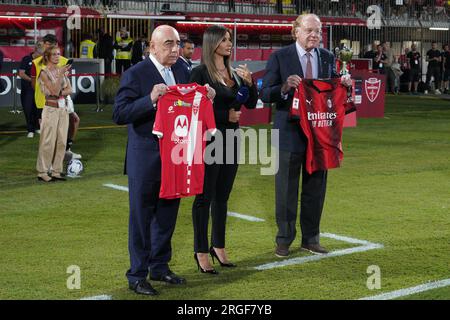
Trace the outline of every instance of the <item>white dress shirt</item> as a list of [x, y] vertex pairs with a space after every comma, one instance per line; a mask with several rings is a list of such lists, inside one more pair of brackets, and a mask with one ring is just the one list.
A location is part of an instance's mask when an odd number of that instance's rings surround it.
[[[157, 69], [160, 73], [163, 79], [165, 79], [165, 75], [164, 70], [166, 67], [165, 67], [157, 61], [157, 60], [151, 53], [149, 56], [152, 62], [153, 62]], [[173, 81], [173, 83], [176, 83], [173, 73], [170, 67], [169, 69], [169, 74]]]
[[[307, 65], [307, 54], [306, 56], [307, 51], [300, 46], [298, 42], [296, 42], [296, 47], [302, 68], [303, 73], [304, 77], [306, 75]], [[316, 48], [310, 51], [311, 55], [310, 59], [311, 61], [312, 67], [312, 71], [313, 79], [317, 79], [318, 77], [318, 59], [319, 59]]]

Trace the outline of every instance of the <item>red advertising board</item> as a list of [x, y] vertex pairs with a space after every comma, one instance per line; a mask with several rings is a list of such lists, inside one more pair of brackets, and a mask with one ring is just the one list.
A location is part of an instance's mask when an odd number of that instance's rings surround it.
[[[20, 61], [26, 55], [33, 51], [35, 44], [34, 38], [35, 40], [34, 20], [16, 20], [0, 19], [0, 46], [3, 53], [5, 61]], [[39, 39], [47, 34], [51, 34], [55, 35], [63, 51], [63, 28], [64, 20], [37, 20], [36, 38]]]

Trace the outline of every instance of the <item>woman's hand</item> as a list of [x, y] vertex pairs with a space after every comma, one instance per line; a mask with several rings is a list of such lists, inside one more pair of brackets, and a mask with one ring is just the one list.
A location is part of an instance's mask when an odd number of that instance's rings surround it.
[[58, 75], [61, 77], [68, 76], [68, 73], [71, 67], [71, 65], [67, 65], [59, 67], [58, 68]]
[[207, 97], [212, 101], [215, 97], [216, 93], [215, 89], [209, 86], [209, 84], [205, 84], [205, 86], [207, 90]]
[[232, 108], [232, 109], [229, 110], [229, 122], [236, 123], [238, 122], [241, 114], [241, 111], [234, 111], [236, 110]]
[[235, 70], [238, 75], [242, 78], [247, 86], [252, 86], [252, 74], [250, 70], [248, 69], [247, 64], [243, 64], [245, 65], [239, 65]]

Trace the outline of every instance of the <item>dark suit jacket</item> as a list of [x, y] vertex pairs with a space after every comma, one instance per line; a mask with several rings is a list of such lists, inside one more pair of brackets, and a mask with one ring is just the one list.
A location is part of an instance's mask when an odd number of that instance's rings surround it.
[[188, 64], [183, 58], [179, 57], [177, 61], [174, 66], [181, 68], [185, 74], [186, 78], [190, 79], [189, 78], [191, 74], [192, 68], [192, 64]]
[[[126, 71], [122, 76], [119, 90], [116, 96], [113, 111], [113, 119], [116, 124], [128, 124], [128, 139], [125, 163], [125, 173], [131, 178], [150, 181], [160, 181], [161, 169], [158, 138], [152, 132], [156, 111], [151, 101], [150, 96], [153, 86], [159, 83], [164, 83], [164, 80], [150, 58], [146, 59]], [[173, 74], [177, 83], [187, 83], [187, 80], [180, 68], [172, 67]]]
[[[296, 74], [303, 78], [303, 72], [297, 51], [295, 43], [272, 53], [266, 66], [266, 72], [263, 79], [263, 83], [261, 91], [261, 98], [264, 103], [276, 103], [276, 111], [273, 128], [279, 130], [279, 149], [284, 151], [295, 152], [301, 152], [305, 151], [306, 145], [306, 138], [302, 131], [297, 121], [293, 121], [289, 119], [289, 109], [292, 103], [294, 88], [289, 92], [287, 100], [283, 100], [281, 96], [281, 88], [289, 76]], [[315, 49], [319, 56], [318, 77], [322, 79], [338, 77], [335, 67], [335, 56], [327, 49], [320, 48]]]

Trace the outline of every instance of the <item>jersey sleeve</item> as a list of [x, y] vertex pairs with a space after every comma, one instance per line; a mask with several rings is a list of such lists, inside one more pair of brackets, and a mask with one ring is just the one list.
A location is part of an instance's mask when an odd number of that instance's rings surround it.
[[301, 104], [300, 98], [300, 94], [299, 90], [301, 90], [300, 86], [303, 84], [300, 84], [298, 88], [295, 89], [295, 91], [292, 102], [289, 112], [291, 117], [295, 118], [299, 118], [301, 114], [300, 106]]
[[204, 106], [204, 119], [206, 127], [211, 134], [213, 135], [215, 134], [217, 130], [214, 115], [213, 106], [210, 100], [205, 96], [204, 97], [205, 101]]
[[152, 133], [156, 135], [157, 137], [161, 139], [163, 136], [164, 128], [163, 109], [163, 103], [160, 102], [164, 99], [162, 98], [161, 97], [158, 101], [157, 110], [153, 128]]

